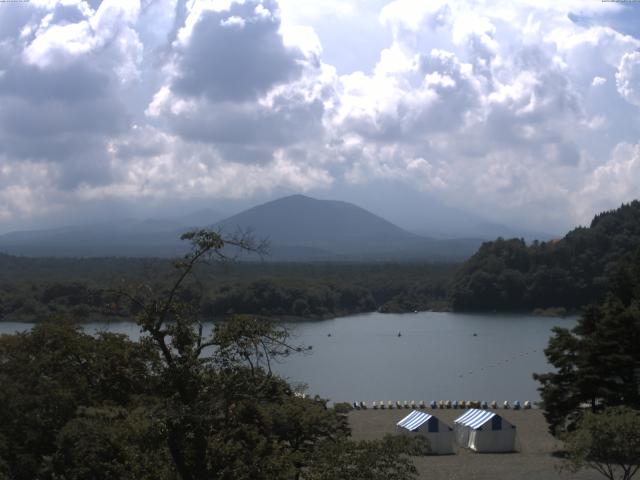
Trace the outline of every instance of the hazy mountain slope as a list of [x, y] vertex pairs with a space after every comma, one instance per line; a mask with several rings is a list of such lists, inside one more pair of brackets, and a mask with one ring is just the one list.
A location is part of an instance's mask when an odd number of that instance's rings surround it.
[[[420, 258], [457, 259], [466, 257], [480, 244], [479, 240], [463, 240], [445, 241], [426, 238], [406, 231], [386, 220], [366, 210], [347, 202], [315, 199], [301, 195], [293, 195], [257, 206], [221, 221], [216, 225], [226, 232], [232, 232], [238, 229], [252, 229], [256, 237], [269, 239], [272, 245], [271, 256], [279, 259], [283, 258], [346, 259], [351, 258], [366, 259], [374, 256], [380, 259], [401, 259]], [[317, 250], [312, 252], [307, 249]]]
[[230, 235], [240, 229], [251, 229], [255, 237], [269, 239], [271, 246], [269, 260], [293, 260], [297, 261], [316, 260], [410, 260], [414, 259], [459, 260], [469, 257], [481, 242], [477, 239], [439, 240], [422, 237], [404, 230], [373, 213], [347, 202], [315, 199], [300, 195], [292, 195], [251, 208], [217, 223], [205, 220], [211, 216], [209, 212], [200, 212], [183, 219], [128, 221], [69, 227], [47, 230], [14, 232], [0, 236], [0, 252], [33, 256], [75, 256], [84, 257], [107, 256], [174, 256], [184, 252], [186, 246], [178, 238], [189, 226], [213, 226]]
[[215, 216], [215, 212], [207, 210], [187, 215], [181, 219], [160, 219], [126, 220], [85, 225], [68, 226], [53, 229], [18, 231], [0, 235], [0, 252], [20, 255], [37, 256], [87, 257], [102, 256], [170, 256], [179, 254], [184, 251], [184, 246], [179, 239], [181, 233], [191, 227], [207, 224], [211, 225], [220, 218]]
[[251, 227], [258, 236], [268, 237], [274, 245], [305, 246], [326, 249], [335, 253], [346, 253], [357, 252], [363, 249], [385, 251], [403, 245], [411, 245], [424, 239], [416, 235], [405, 231], [385, 220], [361, 208], [346, 202], [315, 199], [300, 195], [293, 195], [257, 206], [226, 219], [219, 223], [227, 232], [239, 228]]
[[523, 238], [527, 240], [546, 240], [559, 236], [552, 233], [540, 232], [520, 226], [508, 225], [498, 222], [492, 221], [480, 214], [446, 204], [434, 196], [424, 192], [406, 188], [401, 183], [388, 180], [380, 180], [364, 185], [351, 185], [339, 192], [340, 198], [358, 205], [363, 205], [369, 210], [410, 232], [431, 238], [445, 239], [458, 238], [477, 238], [490, 240], [501, 236], [505, 238]]

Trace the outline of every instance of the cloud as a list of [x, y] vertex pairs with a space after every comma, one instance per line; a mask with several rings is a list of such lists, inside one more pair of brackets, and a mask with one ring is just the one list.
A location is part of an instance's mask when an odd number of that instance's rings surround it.
[[640, 106], [640, 51], [635, 51], [630, 53], [626, 53], [622, 56], [616, 77], [616, 83], [619, 94], [626, 100], [633, 105]]
[[[349, 140], [335, 143], [346, 163], [354, 166], [347, 170], [347, 178], [359, 183], [369, 178], [399, 178], [416, 188], [432, 192], [454, 203], [496, 208], [499, 197], [505, 202], [499, 207], [503, 213], [515, 215], [515, 211], [535, 204], [546, 205], [551, 192], [557, 202], [568, 186], [561, 183], [541, 189], [550, 171], [566, 176], [566, 170], [580, 163], [581, 155], [576, 144], [580, 126], [588, 122], [580, 98], [558, 57], [556, 45], [525, 41], [519, 34], [524, 25], [506, 23], [501, 19], [457, 17], [449, 4], [421, 6], [411, 2], [393, 2], [393, 9], [383, 9], [382, 18], [396, 30], [395, 44], [381, 53], [380, 60], [371, 76], [359, 72], [340, 78], [343, 86], [336, 115], [332, 118], [336, 137]], [[427, 40], [438, 37], [440, 44], [448, 36], [447, 48], [423, 50], [419, 45], [431, 43]]]
[[95, 12], [83, 2], [78, 3], [72, 7], [56, 4], [53, 10], [44, 16], [36, 27], [26, 26], [31, 38], [23, 52], [25, 63], [42, 68], [53, 67], [60, 68], [90, 53], [103, 49], [108, 45], [120, 55], [115, 63], [120, 79], [125, 82], [138, 75], [136, 66], [140, 59], [142, 46], [132, 26], [136, 21], [140, 12], [140, 2], [135, 0], [120, 2], [116, 0], [103, 0]]
[[[420, 2], [406, 0], [309, 3], [296, 0], [153, 0], [131, 1], [33, 0], [20, 8], [0, 9], [0, 169], [0, 219], [33, 216], [54, 207], [63, 211], [75, 202], [170, 202], [172, 198], [261, 198], [292, 190], [333, 192], [386, 180], [437, 197], [440, 201], [505, 221], [527, 219], [537, 227], [568, 225], [584, 217], [583, 209], [606, 204], [606, 182], [619, 186], [609, 202], [638, 194], [624, 176], [633, 179], [640, 126], [630, 120], [640, 105], [640, 39], [617, 30], [607, 19], [625, 12], [621, 5], [577, 2], [484, 2], [480, 0]], [[347, 38], [361, 33], [381, 38], [366, 54], [376, 64], [363, 69], [350, 45], [366, 48], [367, 42], [345, 44], [338, 69], [325, 58], [325, 45], [330, 45], [332, 59], [341, 53], [334, 38]]]
[[594, 211], [602, 211], [640, 197], [640, 144], [622, 143], [615, 146], [609, 159], [588, 175], [584, 187], [573, 195], [575, 206], [583, 222], [589, 221]]
[[319, 185], [330, 186], [334, 179], [323, 169], [296, 162], [282, 150], [276, 149], [270, 160], [251, 163], [231, 161], [211, 145], [204, 146], [184, 141], [178, 136], [166, 133], [151, 127], [137, 127], [112, 145], [111, 165], [115, 181], [105, 185], [82, 185], [77, 194], [84, 200], [106, 199], [117, 197], [154, 200], [161, 199], [172, 200], [196, 197], [205, 198], [219, 197], [226, 198], [242, 198], [262, 193], [270, 193], [276, 188], [288, 188], [299, 191], [305, 191]]
[[50, 162], [61, 164], [58, 188], [69, 189], [82, 182], [104, 183], [110, 181], [110, 172], [105, 162], [108, 137], [119, 134], [128, 128], [128, 114], [120, 89], [121, 83], [134, 77], [141, 47], [131, 26], [137, 17], [139, 9], [137, 2], [120, 3], [105, 0], [96, 11], [84, 2], [51, 2], [45, 5], [25, 5], [24, 10], [30, 12], [29, 16], [19, 16], [21, 35], [11, 40], [15, 48], [3, 51], [0, 60], [4, 73], [0, 79], [0, 151], [15, 161], [38, 162], [45, 169]]
[[[237, 196], [236, 190], [231, 187], [244, 167], [248, 178], [258, 171], [265, 184], [258, 187], [259, 181], [237, 190], [251, 196], [254, 192], [273, 190], [279, 175], [282, 187], [296, 185], [302, 189], [330, 185], [333, 179], [324, 166], [312, 164], [320, 158], [325, 130], [324, 122], [325, 104], [333, 100], [335, 76], [333, 69], [321, 63], [318, 57], [318, 50], [308, 32], [290, 29], [286, 36], [281, 33], [279, 12], [275, 1], [235, 3], [207, 8], [196, 2], [189, 7], [184, 25], [179, 31], [171, 49], [170, 60], [166, 63], [167, 81], [157, 91], [146, 110], [147, 118], [184, 143], [207, 152], [210, 158], [216, 158], [215, 164], [219, 171], [210, 173], [217, 180], [206, 183], [209, 196], [226, 195], [220, 185], [227, 185], [231, 196]], [[310, 150], [302, 158], [299, 154], [300, 149]], [[302, 41], [301, 48], [291, 44], [297, 40]], [[184, 170], [192, 166], [185, 161]], [[275, 174], [266, 174], [270, 167]]]
[[301, 74], [302, 51], [285, 46], [279, 31], [278, 5], [274, 2], [248, 3], [232, 3], [227, 10], [220, 11], [192, 8], [186, 21], [186, 25], [179, 34], [175, 46], [175, 73], [171, 87], [176, 94], [194, 97], [203, 96], [212, 101], [236, 101], [255, 100], [275, 86], [299, 78]]

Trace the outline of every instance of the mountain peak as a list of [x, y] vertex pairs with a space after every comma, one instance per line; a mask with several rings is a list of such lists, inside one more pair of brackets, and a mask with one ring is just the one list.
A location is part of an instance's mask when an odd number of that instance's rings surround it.
[[328, 200], [320, 200], [300, 194], [296, 194], [274, 200], [247, 210], [224, 220], [218, 224], [226, 230], [251, 228], [257, 236], [269, 238], [274, 245], [300, 246], [316, 248], [339, 254], [353, 253], [375, 246], [376, 251], [388, 248], [395, 249], [398, 243], [416, 242], [421, 237], [405, 231], [388, 221], [351, 203]]

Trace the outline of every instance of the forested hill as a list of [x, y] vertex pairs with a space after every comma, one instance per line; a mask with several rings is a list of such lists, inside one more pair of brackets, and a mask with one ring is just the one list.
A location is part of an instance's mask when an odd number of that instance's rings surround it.
[[534, 242], [528, 246], [522, 239], [500, 239], [486, 243], [457, 271], [451, 289], [451, 306], [456, 311], [507, 311], [530, 310], [538, 308], [561, 307], [569, 309], [577, 309], [587, 304], [601, 301], [607, 291], [610, 280], [617, 271], [620, 261], [640, 247], [640, 201], [635, 200], [615, 210], [600, 213], [592, 221], [588, 228], [582, 227], [574, 229], [561, 239], [547, 242]]

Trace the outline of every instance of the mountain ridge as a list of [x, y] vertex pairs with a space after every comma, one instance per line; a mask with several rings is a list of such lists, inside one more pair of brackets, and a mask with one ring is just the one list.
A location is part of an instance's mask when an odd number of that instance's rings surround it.
[[[460, 260], [471, 255], [480, 244], [481, 239], [460, 239], [444, 240], [425, 237], [409, 232], [363, 208], [349, 202], [337, 200], [321, 200], [298, 194], [266, 202], [220, 220], [188, 226], [217, 228], [230, 235], [238, 229], [251, 230], [257, 238], [268, 238], [271, 242], [272, 250], [268, 260], [300, 261], [317, 260], [407, 260], [411, 259]], [[136, 221], [63, 227], [55, 229], [12, 232], [0, 236], [0, 252], [31, 256], [93, 257], [100, 256], [154, 256], [165, 257], [183, 254], [187, 246], [178, 239], [186, 228], [177, 221], [147, 219], [142, 221]]]

